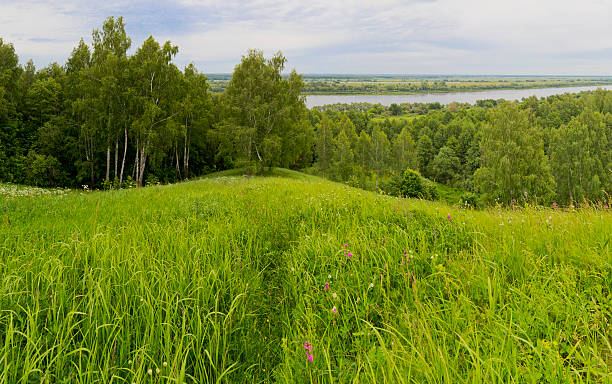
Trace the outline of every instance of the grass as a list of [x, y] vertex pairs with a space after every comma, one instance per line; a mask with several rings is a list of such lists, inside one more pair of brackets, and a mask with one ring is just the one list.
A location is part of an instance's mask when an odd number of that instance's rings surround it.
[[[179, 184], [131, 190], [27, 196], [0, 195], [0, 383], [200, 383], [247, 382], [315, 383], [596, 382], [612, 382], [612, 270], [610, 248], [612, 213], [590, 208], [569, 212], [535, 207], [522, 210], [463, 210], [444, 204], [387, 197], [285, 170], [270, 177], [219, 176]], [[312, 343], [313, 362], [308, 362], [304, 342]]]

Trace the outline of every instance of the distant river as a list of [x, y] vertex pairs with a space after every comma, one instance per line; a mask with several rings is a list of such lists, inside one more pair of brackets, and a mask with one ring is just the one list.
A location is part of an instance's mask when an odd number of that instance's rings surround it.
[[596, 90], [597, 88], [612, 89], [612, 85], [602, 85], [600, 86], [564, 87], [552, 88], [497, 90], [445, 93], [428, 93], [397, 95], [306, 95], [306, 103], [308, 108], [327, 104], [342, 103], [356, 103], [365, 102], [374, 104], [379, 103], [387, 106], [394, 103], [429, 103], [438, 102], [442, 104], [448, 104], [452, 102], [469, 103], [474, 104], [477, 100], [492, 99], [520, 100], [532, 96], [545, 97], [557, 94], [570, 93], [576, 93], [586, 91]]

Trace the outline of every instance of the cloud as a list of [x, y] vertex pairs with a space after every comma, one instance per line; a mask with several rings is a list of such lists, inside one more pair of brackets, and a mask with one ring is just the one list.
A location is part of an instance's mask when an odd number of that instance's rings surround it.
[[612, 2], [601, 0], [538, 0], [487, 1], [483, 0], [311, 0], [307, 2], [300, 0], [179, 0], [172, 2], [145, 0], [108, 0], [100, 5], [77, 0], [51, 1], [24, 0], [20, 2], [0, 0], [0, 36], [13, 43], [22, 58], [36, 57], [38, 64], [65, 60], [81, 36], [89, 37], [93, 28], [100, 26], [107, 15], [123, 15], [135, 47], [151, 33], [160, 40], [169, 39], [181, 49], [176, 61], [182, 65], [192, 61], [206, 72], [230, 72], [248, 48], [260, 48], [268, 55], [280, 50], [288, 57], [290, 65], [300, 72], [339, 73], [401, 73], [590, 74], [612, 74], [612, 39], [612, 23], [607, 22], [612, 10]]

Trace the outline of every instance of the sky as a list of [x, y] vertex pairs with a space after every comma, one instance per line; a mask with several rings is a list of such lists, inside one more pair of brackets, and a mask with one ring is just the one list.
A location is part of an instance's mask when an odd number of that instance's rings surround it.
[[80, 1], [74, 0], [0, 0], [0, 39], [13, 44], [22, 64], [31, 58], [38, 68], [55, 61], [63, 64], [81, 37], [90, 43], [92, 29], [101, 27], [106, 16], [123, 16], [128, 34], [132, 39], [132, 53], [150, 35], [163, 42], [169, 40], [180, 48], [175, 61], [180, 67], [192, 62], [204, 73], [230, 73], [249, 48], [261, 49], [268, 57], [280, 50], [288, 60], [288, 67], [301, 73], [370, 74], [562, 75], [612, 75], [612, 0], [606, 0], [314, 0], [179, 0], [171, 1], [125, 0]]

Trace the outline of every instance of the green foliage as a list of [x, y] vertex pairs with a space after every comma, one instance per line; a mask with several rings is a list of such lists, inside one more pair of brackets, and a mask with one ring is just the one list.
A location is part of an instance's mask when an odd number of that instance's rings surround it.
[[413, 197], [430, 200], [436, 200], [440, 198], [436, 183], [433, 182], [421, 176], [419, 172], [411, 169], [407, 169], [400, 175], [394, 175], [383, 181], [381, 188], [385, 193], [392, 196]]
[[294, 70], [287, 79], [280, 75], [287, 61], [280, 52], [269, 59], [265, 59], [261, 51], [250, 50], [236, 67], [224, 95], [226, 107], [227, 134], [235, 137], [235, 152], [239, 157], [248, 161], [257, 162], [262, 171], [265, 166], [291, 166], [305, 153], [310, 152], [310, 144], [312, 137], [306, 123], [306, 109], [301, 92], [303, 85], [302, 79]]
[[489, 111], [488, 122], [483, 128], [480, 149], [481, 155], [480, 160], [481, 166], [475, 173], [476, 183], [485, 200], [489, 202], [498, 202], [510, 205], [516, 203], [544, 203], [550, 201], [554, 194], [555, 187], [554, 180], [551, 175], [547, 157], [544, 152], [541, 134], [534, 125], [530, 124], [530, 115], [528, 110], [520, 110], [517, 104], [507, 102], [498, 107]]
[[460, 206], [472, 208], [474, 208], [478, 206], [478, 197], [475, 193], [469, 192], [465, 192], [461, 195], [460, 200]]
[[31, 150], [26, 159], [26, 180], [29, 184], [37, 186], [50, 187], [57, 186], [62, 177], [61, 170], [61, 165], [57, 159], [51, 156], [49, 156], [38, 154]]

